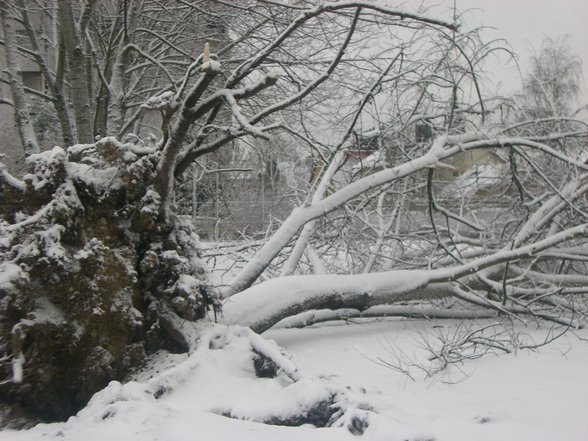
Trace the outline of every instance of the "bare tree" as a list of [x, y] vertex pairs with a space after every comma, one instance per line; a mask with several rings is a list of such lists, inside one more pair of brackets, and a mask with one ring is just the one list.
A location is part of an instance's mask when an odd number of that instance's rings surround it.
[[551, 38], [547, 37], [543, 40], [540, 50], [532, 55], [530, 70], [524, 82], [523, 97], [523, 106], [529, 118], [544, 118], [558, 116], [569, 116], [571, 109], [581, 92], [582, 66], [580, 58], [573, 53], [566, 37]]

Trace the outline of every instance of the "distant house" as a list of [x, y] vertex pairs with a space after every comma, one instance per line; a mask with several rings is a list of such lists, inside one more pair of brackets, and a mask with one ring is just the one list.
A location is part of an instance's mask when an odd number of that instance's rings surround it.
[[[426, 123], [421, 122], [410, 125], [402, 134], [395, 133], [391, 135], [374, 130], [356, 136], [356, 141], [350, 145], [348, 157], [353, 171], [363, 170], [364, 172], [369, 173], [388, 167], [392, 167], [408, 160], [406, 153], [417, 146], [430, 143], [434, 136], [432, 126]], [[480, 166], [486, 164], [497, 164], [503, 162], [497, 157], [488, 151], [469, 151], [460, 153], [444, 162], [450, 167], [438, 169], [435, 177], [440, 180], [451, 181], [475, 166]]]
[[395, 165], [407, 161], [406, 152], [418, 145], [429, 142], [433, 137], [432, 127], [426, 123], [413, 123], [401, 133], [396, 132], [392, 133], [378, 130], [375, 129], [356, 135], [348, 150], [348, 161], [353, 172], [363, 172], [368, 174], [381, 169], [394, 166]]

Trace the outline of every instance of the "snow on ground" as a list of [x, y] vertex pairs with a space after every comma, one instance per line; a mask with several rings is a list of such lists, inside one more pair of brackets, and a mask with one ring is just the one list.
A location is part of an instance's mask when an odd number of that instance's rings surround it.
[[[446, 328], [456, 325], [450, 321], [390, 320], [358, 325], [324, 325], [318, 328], [274, 330], [266, 334], [290, 351], [302, 371], [308, 374], [335, 374], [342, 383], [366, 386], [372, 403], [379, 400], [384, 416], [398, 420], [412, 427], [425, 429], [436, 441], [505, 440], [529, 441], [588, 440], [588, 376], [588, 342], [570, 334], [535, 352], [527, 351], [499, 356], [489, 355], [425, 380], [422, 374], [415, 383], [405, 375], [375, 363], [378, 358], [398, 364], [398, 360], [423, 360], [423, 353], [419, 349], [421, 340], [419, 333], [425, 328], [429, 334], [436, 334], [439, 326]], [[374, 433], [372, 438], [386, 440], [386, 434]], [[585, 339], [588, 334], [584, 329], [578, 335]], [[534, 336], [539, 340], [542, 334], [534, 332]]]
[[[425, 361], [426, 355], [420, 345], [419, 332], [435, 335], [454, 328], [456, 322], [394, 319], [366, 322], [360, 324], [328, 323], [304, 329], [274, 329], [264, 335], [274, 340], [291, 354], [303, 377], [303, 384], [293, 383], [281, 376], [276, 379], [258, 379], [239, 359], [249, 353], [243, 345], [244, 340], [232, 339], [227, 350], [198, 350], [189, 357], [168, 355], [154, 363], [149, 373], [124, 386], [114, 383], [94, 397], [88, 407], [65, 423], [41, 425], [27, 431], [3, 431], [0, 436], [3, 441], [48, 440], [146, 440], [178, 441], [200, 439], [209, 441], [218, 440], [269, 441], [282, 440], [399, 440], [472, 441], [497, 440], [538, 441], [547, 440], [586, 441], [588, 437], [588, 381], [585, 373], [588, 362], [588, 332], [584, 330], [563, 337], [535, 352], [527, 351], [472, 360], [429, 378], [417, 368], [409, 367], [409, 361]], [[282, 427], [223, 417], [222, 413], [229, 407], [242, 418], [254, 418], [267, 412], [288, 413], [304, 406], [305, 400], [318, 397], [331, 387], [351, 386], [349, 397], [353, 398], [363, 388], [361, 400], [369, 402], [375, 412], [369, 415], [370, 425], [362, 437], [352, 436], [346, 428]], [[378, 363], [378, 359], [407, 367], [415, 380]], [[157, 400], [152, 396], [155, 390], [172, 390]], [[531, 331], [536, 340], [542, 338], [537, 331]], [[248, 335], [237, 329], [233, 333], [239, 336]]]

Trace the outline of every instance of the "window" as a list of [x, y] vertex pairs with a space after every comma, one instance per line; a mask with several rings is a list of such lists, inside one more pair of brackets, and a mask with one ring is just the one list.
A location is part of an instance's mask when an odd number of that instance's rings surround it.
[[32, 50], [32, 45], [26, 30], [22, 29], [16, 29], [17, 46]]
[[21, 74], [23, 81], [23, 86], [40, 91], [43, 87], [41, 73], [33, 71], [22, 71]]

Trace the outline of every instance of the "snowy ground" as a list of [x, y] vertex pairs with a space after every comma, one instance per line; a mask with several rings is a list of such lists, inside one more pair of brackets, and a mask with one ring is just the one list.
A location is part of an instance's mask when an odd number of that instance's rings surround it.
[[[569, 334], [534, 352], [529, 351], [497, 356], [491, 355], [456, 366], [430, 378], [417, 368], [408, 366], [411, 361], [425, 362], [426, 354], [420, 347], [419, 332], [426, 331], [430, 335], [451, 331], [456, 324], [449, 321], [386, 320], [354, 324], [330, 323], [303, 329], [275, 329], [264, 335], [288, 350], [304, 376], [300, 382], [291, 384], [284, 380], [258, 379], [240, 365], [238, 358], [247, 351], [237, 339], [228, 351], [198, 351], [191, 356], [169, 356], [154, 365], [150, 374], [157, 376], [149, 383], [145, 377], [125, 386], [113, 384], [94, 398], [88, 407], [65, 423], [38, 426], [27, 431], [3, 431], [0, 436], [3, 441], [41, 440], [149, 440], [176, 441], [200, 439], [209, 441], [218, 440], [269, 441], [284, 440], [402, 440], [469, 441], [473, 440], [586, 441], [588, 437], [588, 376], [588, 332], [583, 330], [576, 334]], [[257, 418], [265, 412], [285, 412], [325, 393], [328, 387], [351, 386], [349, 397], [368, 402], [375, 411], [369, 415], [370, 425], [362, 437], [352, 436], [346, 428], [280, 427], [224, 417], [228, 405], [240, 418]], [[414, 379], [377, 363], [378, 358], [407, 368]], [[172, 391], [157, 400], [153, 397], [154, 390], [163, 386]], [[533, 337], [540, 339], [540, 334], [532, 330]]]

